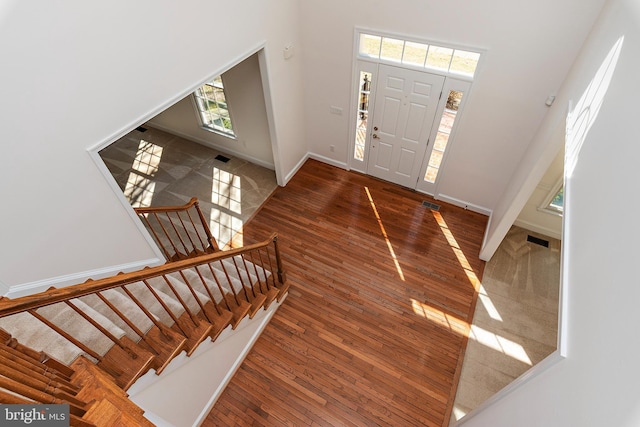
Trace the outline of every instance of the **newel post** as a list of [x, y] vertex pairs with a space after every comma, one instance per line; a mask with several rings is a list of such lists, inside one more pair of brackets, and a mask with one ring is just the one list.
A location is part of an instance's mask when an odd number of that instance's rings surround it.
[[279, 236], [275, 235], [272, 240], [274, 245], [274, 249], [276, 258], [277, 271], [278, 279], [279, 283], [284, 284], [286, 280], [285, 272], [283, 267], [281, 258], [278, 246], [278, 237]]

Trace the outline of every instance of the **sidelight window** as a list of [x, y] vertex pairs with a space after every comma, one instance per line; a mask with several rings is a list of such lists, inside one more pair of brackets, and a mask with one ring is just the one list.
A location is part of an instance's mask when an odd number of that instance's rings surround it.
[[367, 126], [369, 115], [369, 101], [370, 97], [372, 73], [363, 71], [360, 71], [358, 105], [358, 110], [356, 120], [356, 130], [354, 155], [354, 159], [361, 161], [363, 161], [365, 151], [367, 131]]
[[454, 90], [450, 90], [448, 96], [445, 109], [442, 115], [424, 178], [424, 180], [430, 183], [435, 183], [439, 171], [441, 167], [444, 156], [451, 134], [452, 129], [457, 116], [458, 110], [463, 96], [463, 92]]

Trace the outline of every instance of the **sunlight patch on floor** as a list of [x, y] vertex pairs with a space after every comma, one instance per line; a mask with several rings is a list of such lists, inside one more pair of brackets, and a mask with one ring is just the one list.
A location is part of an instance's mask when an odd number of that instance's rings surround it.
[[443, 311], [428, 304], [412, 299], [411, 298], [412, 308], [415, 313], [439, 325], [447, 328], [452, 331], [467, 337], [469, 331], [469, 323], [457, 317], [444, 312]]
[[242, 212], [241, 181], [241, 176], [233, 174], [215, 167], [212, 176], [212, 185], [211, 202], [217, 206], [211, 209], [210, 220], [210, 228], [214, 237], [221, 247], [228, 245], [235, 247], [243, 245], [242, 230], [244, 224], [240, 216]]
[[372, 197], [368, 187], [364, 187], [364, 188], [373, 211], [381, 230], [383, 236], [385, 240], [390, 253], [390, 255], [395, 265], [400, 278], [404, 282], [405, 278], [397, 257], [390, 241], [387, 234], [383, 223], [380, 217], [374, 201]]
[[468, 337], [481, 344], [514, 359], [531, 366], [532, 362], [522, 345], [515, 342], [504, 337], [493, 333], [475, 325], [471, 325], [467, 322], [430, 305], [411, 298], [412, 309], [415, 313], [434, 323], [447, 328], [451, 331]]
[[134, 208], [145, 207], [150, 207], [152, 201], [155, 189], [155, 183], [152, 179], [158, 170], [162, 155], [163, 147], [141, 139], [132, 166], [133, 171], [130, 172], [125, 188], [124, 194], [127, 199]]
[[455, 238], [446, 223], [440, 212], [431, 210], [433, 215], [447, 241], [457, 259], [467, 276], [474, 289], [479, 290], [481, 283], [473, 270]]
[[502, 322], [503, 320], [488, 294], [486, 290], [482, 284], [480, 284], [480, 288], [479, 292], [478, 297], [480, 301], [483, 305], [489, 316], [493, 319]]
[[472, 324], [469, 338], [474, 340], [483, 345], [493, 349], [530, 366], [534, 365], [525, 350], [523, 346], [513, 341]]

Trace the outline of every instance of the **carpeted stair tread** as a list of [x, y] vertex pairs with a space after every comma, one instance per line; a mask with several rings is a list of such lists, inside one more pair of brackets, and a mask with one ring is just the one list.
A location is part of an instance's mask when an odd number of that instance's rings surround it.
[[[22, 344], [44, 352], [63, 363], [68, 365], [80, 355], [85, 353], [81, 349], [47, 326], [41, 321], [30, 314], [25, 312], [0, 319], [0, 326], [8, 332]], [[87, 346], [102, 356], [115, 344], [66, 304], [59, 303], [38, 309], [37, 312]], [[111, 333], [119, 339], [126, 333], [99, 313], [81, 301], [75, 299], [74, 304], [82, 310]]]
[[74, 360], [78, 355], [82, 353], [82, 350], [70, 343], [59, 334], [44, 325], [37, 319], [27, 312], [24, 312], [9, 316], [0, 319], [0, 327], [8, 332], [22, 344], [44, 352], [50, 355], [63, 363], [67, 364]]
[[[147, 288], [143, 282], [136, 282], [126, 286], [126, 289], [130, 291], [139, 302], [162, 323], [170, 327], [174, 324], [174, 321], [154, 295]], [[184, 313], [184, 309], [180, 303], [174, 298], [159, 290], [155, 290], [158, 295], [176, 317], [180, 317]], [[122, 292], [124, 295], [124, 291], [118, 289], [117, 292]]]
[[[206, 285], [209, 291], [214, 298], [215, 303], [219, 303], [222, 299], [222, 295], [216, 283], [205, 273], [210, 269], [204, 265], [199, 267], [189, 268], [181, 271], [182, 272], [190, 285], [200, 292], [208, 295], [207, 290], [203, 288]], [[204, 279], [205, 284], [202, 283]]]
[[[38, 313], [44, 316], [52, 322], [81, 342], [86, 344], [100, 355], [104, 355], [113, 346], [113, 342], [101, 333], [97, 334], [98, 330], [79, 314], [65, 304], [59, 303], [37, 309]], [[107, 330], [117, 338], [122, 338], [126, 332], [117, 326], [107, 318], [82, 301], [75, 299], [72, 303], [83, 312]]]
[[[147, 316], [132, 300], [122, 293], [114, 289], [110, 289], [100, 293], [123, 314], [143, 333], [147, 333], [154, 325], [152, 321]], [[140, 340], [140, 336], [116, 313], [101, 299], [97, 295], [93, 294], [79, 298], [84, 302], [104, 316], [124, 331], [129, 338], [136, 342]]]

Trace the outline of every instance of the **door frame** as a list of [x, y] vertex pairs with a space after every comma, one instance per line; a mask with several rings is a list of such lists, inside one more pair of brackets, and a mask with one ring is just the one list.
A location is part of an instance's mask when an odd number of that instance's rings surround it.
[[[438, 188], [442, 180], [449, 152], [451, 151], [455, 141], [455, 134], [463, 115], [463, 110], [470, 97], [474, 80], [478, 75], [483, 65], [486, 51], [482, 49], [446, 43], [434, 43], [440, 46], [446, 46], [453, 49], [460, 49], [477, 52], [481, 55], [474, 76], [469, 76], [438, 69], [420, 67], [393, 61], [359, 55], [359, 43], [360, 35], [364, 33], [422, 43], [431, 44], [430, 41], [419, 38], [398, 35], [356, 27], [354, 31], [353, 46], [353, 56], [349, 119], [349, 132], [347, 168], [367, 175], [368, 164], [372, 130], [367, 126], [364, 155], [361, 161], [354, 157], [357, 127], [358, 107], [360, 100], [359, 82], [361, 72], [373, 73], [370, 91], [369, 106], [375, 105], [376, 83], [379, 63], [432, 74], [441, 75], [445, 77], [442, 93], [447, 94], [452, 90], [464, 89], [465, 95], [459, 107], [457, 116], [440, 166], [441, 172], [435, 182], [428, 189], [423, 185], [419, 185], [425, 180], [419, 178], [412, 190], [438, 197]], [[439, 126], [432, 126], [430, 138], [421, 169], [420, 176], [424, 176]], [[446, 106], [447, 97], [441, 96], [438, 103], [434, 123], [439, 123]], [[373, 112], [369, 110], [369, 118]]]
[[[400, 145], [400, 149], [407, 144], [415, 144], [416, 154], [414, 160], [411, 174], [406, 179], [397, 174], [396, 164], [392, 165], [393, 170], [392, 175], [406, 182], [401, 184], [396, 180], [389, 178], [390, 181], [398, 183], [409, 188], [415, 188], [416, 183], [420, 181], [420, 174], [426, 153], [429, 149], [429, 143], [433, 138], [433, 126], [436, 121], [442, 99], [442, 92], [447, 77], [423, 70], [416, 70], [379, 63], [377, 72], [376, 81], [380, 82], [383, 75], [407, 77], [406, 73], [411, 76], [411, 82], [428, 82], [430, 92], [426, 94], [418, 94], [410, 90], [411, 97], [427, 98], [427, 102], [423, 105], [428, 108], [421, 117], [422, 123], [420, 135], [415, 141], [406, 140], [403, 134], [398, 141], [397, 128], [394, 134], [394, 152]], [[381, 97], [379, 92], [387, 90], [379, 85], [376, 89], [377, 100], [375, 104], [370, 104], [369, 117], [374, 120], [370, 123], [383, 127], [384, 120], [374, 108], [383, 106], [379, 103], [387, 98]], [[378, 153], [368, 157], [367, 168], [367, 174], [375, 176], [375, 160], [378, 156], [380, 148], [387, 139], [382, 136], [377, 142], [369, 144], [366, 148], [367, 152], [374, 153], [373, 149], [376, 145]], [[409, 120], [411, 108], [400, 108], [407, 112]], [[375, 127], [372, 133], [384, 134], [384, 129], [375, 132]], [[407, 88], [403, 86], [402, 92], [407, 96], [405, 92]], [[414, 100], [408, 103], [413, 104]]]

